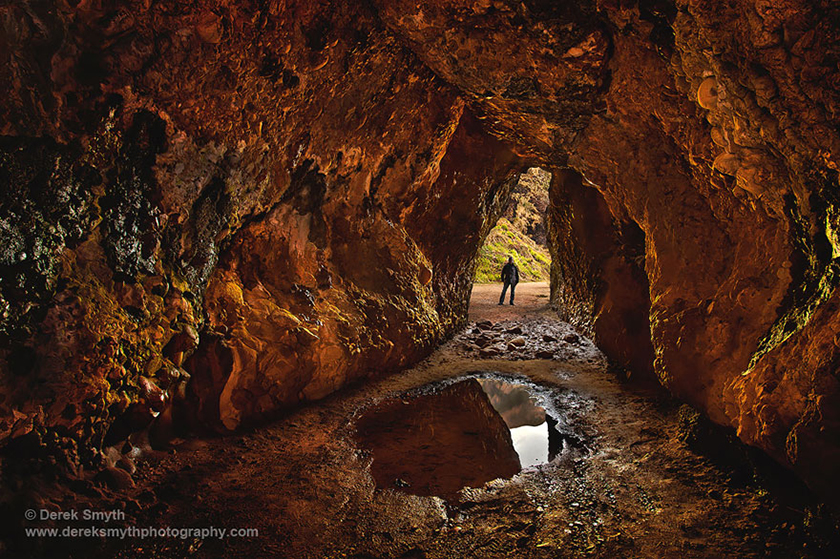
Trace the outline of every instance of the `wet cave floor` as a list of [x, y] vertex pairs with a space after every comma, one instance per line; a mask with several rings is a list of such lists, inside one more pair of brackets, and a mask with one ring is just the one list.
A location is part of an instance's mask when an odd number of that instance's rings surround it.
[[[143, 526], [258, 528], [259, 537], [167, 538], [60, 542], [64, 552], [95, 557], [352, 557], [356, 558], [553, 557], [832, 557], [831, 544], [821, 539], [806, 498], [795, 481], [778, 472], [763, 475], [745, 451], [734, 451], [735, 459], [719, 450], [732, 442], [712, 441], [712, 456], [692, 450], [689, 413], [660, 389], [624, 383], [591, 342], [554, 318], [546, 306], [548, 289], [544, 283], [519, 287], [516, 306], [497, 306], [498, 286], [476, 286], [468, 327], [419, 365], [405, 372], [347, 390], [246, 435], [189, 441], [170, 452], [153, 453], [139, 460], [134, 488], [90, 501], [95, 508], [123, 507], [127, 524]], [[550, 447], [541, 459], [521, 458], [537, 465], [523, 466], [511, 452], [511, 422], [548, 430]], [[493, 394], [481, 390], [481, 382], [527, 391], [525, 412], [488, 406]], [[543, 420], [526, 417], [537, 407], [545, 412]], [[456, 416], [471, 405], [471, 416]], [[462, 462], [453, 474], [453, 456]]]

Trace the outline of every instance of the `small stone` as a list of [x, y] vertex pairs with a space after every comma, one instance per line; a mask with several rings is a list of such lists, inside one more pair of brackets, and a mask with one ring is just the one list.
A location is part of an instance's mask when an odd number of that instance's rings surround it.
[[718, 155], [713, 162], [713, 168], [718, 171], [726, 175], [735, 176], [741, 165], [741, 160], [737, 155], [725, 152]]
[[139, 380], [140, 395], [143, 402], [145, 402], [153, 411], [158, 412], [164, 408], [165, 404], [166, 396], [163, 390], [151, 379], [142, 375]]
[[180, 332], [174, 334], [164, 349], [164, 355], [168, 356], [180, 352], [191, 352], [198, 347], [200, 339], [199, 335], [195, 328], [187, 323]]
[[494, 324], [490, 321], [480, 321], [482, 322], [477, 322], [476, 325], [479, 329], [484, 330], [488, 330], [493, 328]]
[[504, 331], [508, 334], [522, 334], [523, 330], [522, 330], [521, 326], [514, 326]]
[[109, 466], [114, 466], [121, 457], [120, 451], [113, 446], [109, 446], [102, 449], [102, 454], [104, 458], [104, 462]]
[[547, 334], [546, 334], [542, 336], [543, 341], [548, 343], [557, 341], [557, 338], [551, 335]]
[[526, 346], [526, 341], [523, 337], [519, 336], [510, 340], [508, 343], [508, 349], [516, 348], [520, 348]]
[[576, 334], [569, 334], [564, 337], [564, 341], [571, 344], [578, 344], [580, 341], [580, 337]]
[[700, 85], [697, 92], [697, 102], [702, 108], [710, 110], [716, 108], [718, 103], [718, 84], [717, 80], [713, 75], [704, 79]]
[[535, 356], [539, 359], [553, 359], [554, 355], [555, 354], [551, 351], [538, 351]]
[[136, 460], [142, 456], [143, 450], [139, 447], [134, 445], [127, 441], [126, 443], [129, 448], [123, 450], [123, 454], [125, 454], [128, 458], [132, 460]]
[[421, 285], [425, 285], [429, 284], [432, 278], [433, 274], [431, 269], [425, 266], [421, 265], [418, 276], [419, 281]]
[[481, 337], [476, 338], [474, 342], [477, 347], [483, 348], [487, 347], [493, 340], [493, 339], [487, 336], [479, 336]]

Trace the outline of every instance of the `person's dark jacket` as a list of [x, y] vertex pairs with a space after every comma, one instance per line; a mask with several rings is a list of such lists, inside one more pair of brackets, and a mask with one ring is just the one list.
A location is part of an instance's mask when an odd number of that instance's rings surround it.
[[502, 268], [501, 278], [503, 282], [513, 285], [517, 284], [519, 280], [519, 271], [517, 267], [514, 263], [509, 262]]

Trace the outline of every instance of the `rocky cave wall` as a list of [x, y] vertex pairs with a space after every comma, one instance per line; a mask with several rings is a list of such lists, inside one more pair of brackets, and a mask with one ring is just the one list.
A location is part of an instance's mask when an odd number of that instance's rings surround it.
[[148, 426], [154, 443], [187, 426], [207, 426], [224, 431], [267, 417], [296, 403], [319, 398], [356, 379], [396, 370], [420, 358], [465, 320], [474, 254], [502, 207], [522, 165], [506, 145], [484, 132], [456, 91], [429, 71], [384, 28], [369, 9], [344, 3], [141, 2], [29, 2], [0, 6], [4, 27], [2, 150], [0, 169], [2, 180], [2, 388], [0, 438], [52, 456], [71, 468], [101, 460], [100, 449]]
[[569, 162], [602, 192], [619, 223], [632, 220], [644, 231], [650, 299], [650, 326], [657, 376], [672, 392], [708, 413], [717, 422], [734, 427], [742, 439], [765, 449], [783, 463], [789, 464], [829, 498], [837, 499], [837, 491], [827, 481], [840, 467], [837, 444], [838, 416], [837, 349], [825, 343], [837, 334], [832, 327], [821, 329], [817, 348], [813, 329], [825, 315], [831, 316], [836, 283], [836, 214], [838, 127], [838, 47], [837, 8], [826, 3], [691, 3], [672, 13], [673, 45], [652, 49], [630, 33], [614, 35], [613, 73], [606, 114], [594, 116]]
[[346, 382], [413, 362], [464, 320], [473, 256], [519, 171], [532, 164], [552, 171], [553, 295], [616, 361], [642, 373], [651, 369], [666, 388], [792, 468], [832, 500], [840, 455], [840, 421], [837, 203], [840, 100], [840, 8], [831, 0], [584, 0], [573, 2], [491, 0], [330, 2], [219, 2], [24, 2], [3, 5], [3, 110], [0, 170], [7, 186], [2, 197], [2, 438], [37, 433], [41, 444], [76, 447], [91, 457], [109, 429], [114, 439], [151, 420], [151, 412], [181, 398], [184, 415], [225, 430], [337, 389]]
[[593, 338], [614, 363], [622, 367], [626, 377], [654, 381], [653, 367], [654, 350], [651, 341], [649, 315], [650, 304], [648, 284], [644, 269], [645, 247], [644, 233], [634, 222], [616, 223], [602, 195], [595, 189], [583, 185], [583, 179], [579, 173], [567, 169], [554, 174], [550, 191], [550, 206], [547, 217], [552, 260], [550, 301], [562, 318]]

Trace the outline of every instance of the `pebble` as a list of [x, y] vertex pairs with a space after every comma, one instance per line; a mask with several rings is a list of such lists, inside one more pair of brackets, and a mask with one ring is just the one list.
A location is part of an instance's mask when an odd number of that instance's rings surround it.
[[481, 337], [476, 338], [474, 342], [476, 346], [482, 348], [486, 347], [492, 343], [493, 339], [489, 337], [485, 336], [481, 336]]

